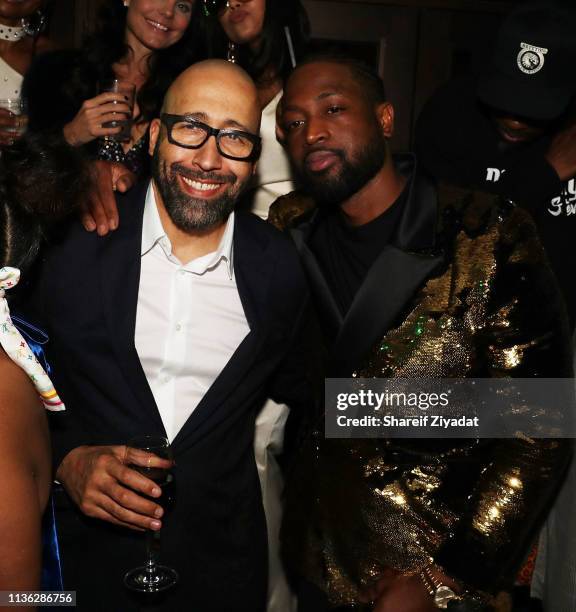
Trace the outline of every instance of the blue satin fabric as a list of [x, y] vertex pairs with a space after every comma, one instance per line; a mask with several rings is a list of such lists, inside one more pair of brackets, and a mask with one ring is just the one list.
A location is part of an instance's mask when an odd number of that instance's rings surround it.
[[47, 360], [43, 346], [48, 342], [49, 338], [47, 334], [42, 330], [18, 316], [11, 314], [11, 318], [14, 325], [26, 340], [30, 348], [49, 376], [51, 373], [51, 368]]
[[51, 496], [43, 518], [42, 533], [43, 557], [41, 591], [54, 591], [63, 590], [63, 579], [62, 575], [60, 553], [57, 534], [53, 501]]
[[[63, 590], [63, 581], [55, 517], [53, 500], [51, 496], [43, 517], [42, 530], [43, 564], [42, 566], [41, 591], [52, 591]], [[12, 315], [11, 318], [15, 326], [26, 340], [32, 351], [49, 375], [51, 370], [46, 358], [43, 346], [47, 343], [49, 338], [45, 332], [16, 315]]]

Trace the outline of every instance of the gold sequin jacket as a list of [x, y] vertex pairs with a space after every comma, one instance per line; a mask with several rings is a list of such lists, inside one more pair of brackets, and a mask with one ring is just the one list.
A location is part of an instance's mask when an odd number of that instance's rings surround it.
[[[307, 198], [284, 197], [271, 211], [271, 219], [277, 226], [290, 226], [310, 281], [331, 360], [328, 375], [369, 377], [571, 377], [569, 344], [563, 303], [528, 213], [508, 201], [487, 194], [434, 184], [414, 172], [408, 184], [409, 196], [394, 236], [373, 265], [346, 317], [341, 316], [307, 240], [320, 216]], [[375, 581], [386, 567], [411, 574], [433, 561], [468, 588], [491, 593], [510, 585], [543, 520], [565, 472], [572, 451], [569, 443], [563, 439], [439, 440], [325, 440], [322, 417], [313, 426], [289, 478], [282, 540], [287, 562], [294, 571], [325, 590], [334, 606], [358, 602], [360, 590]]]

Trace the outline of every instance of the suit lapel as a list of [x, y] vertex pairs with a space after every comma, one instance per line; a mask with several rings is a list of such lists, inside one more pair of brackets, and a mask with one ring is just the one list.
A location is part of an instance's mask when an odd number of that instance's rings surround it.
[[307, 244], [307, 240], [311, 233], [318, 216], [316, 212], [310, 221], [291, 230], [291, 234], [297, 249], [300, 255], [302, 264], [310, 281], [312, 295], [318, 310], [321, 314], [321, 323], [327, 338], [332, 339], [336, 337], [344, 320], [337, 303], [315, 256]]
[[411, 178], [407, 185], [408, 193], [402, 214], [390, 243], [386, 246], [369, 271], [346, 316], [335, 344], [333, 365], [334, 375], [348, 376], [355, 369], [372, 346], [397, 322], [406, 306], [426, 280], [444, 260], [443, 254], [425, 254], [435, 247], [437, 225], [438, 203], [436, 187], [432, 182], [417, 173], [414, 160], [407, 156], [397, 163], [399, 172], [406, 174], [413, 166]]
[[267, 254], [268, 238], [264, 232], [255, 232], [252, 219], [247, 214], [237, 213], [235, 217], [233, 252], [233, 265], [239, 294], [250, 330], [175, 438], [174, 445], [191, 444], [202, 436], [207, 428], [211, 427], [226, 417], [229, 408], [234, 409], [234, 402], [226, 402], [245, 378], [251, 367], [265, 337], [266, 323], [269, 317], [267, 300], [275, 261]]
[[[438, 251], [429, 255], [435, 248], [438, 204], [435, 184], [417, 173], [413, 156], [406, 156], [397, 161], [398, 170], [404, 174], [412, 173], [407, 185], [408, 193], [398, 225], [390, 242], [383, 250], [370, 269], [345, 318], [336, 325], [338, 331], [332, 353], [331, 375], [349, 376], [378, 339], [382, 337], [396, 322], [415, 293], [442, 263], [445, 257]], [[314, 255], [306, 245], [305, 240], [311, 234], [307, 223], [300, 234], [300, 249], [309, 270], [313, 271], [310, 276], [320, 297], [319, 304], [321, 316], [336, 321], [333, 310], [339, 310]]]
[[375, 262], [355, 298], [341, 328], [334, 347], [331, 374], [335, 376], [349, 376], [378, 339], [382, 337], [398, 320], [407, 304], [418, 290], [444, 259], [440, 256], [424, 256], [405, 252], [388, 244]]
[[164, 431], [164, 427], [137, 353], [134, 342], [141, 262], [140, 255], [144, 204], [147, 184], [135, 188], [132, 194], [119, 198], [119, 208], [121, 212], [121, 221], [118, 229], [102, 240], [100, 275], [101, 289], [106, 323], [116, 358], [122, 371], [142, 410], [142, 417], [150, 419], [151, 431]]

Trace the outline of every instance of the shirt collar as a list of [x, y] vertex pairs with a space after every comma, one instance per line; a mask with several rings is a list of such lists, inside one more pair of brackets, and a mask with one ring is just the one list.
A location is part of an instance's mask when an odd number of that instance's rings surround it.
[[[170, 241], [163, 227], [158, 210], [152, 182], [151, 180], [146, 193], [143, 221], [141, 248], [141, 257], [146, 256], [158, 243], [167, 258], [174, 262], [179, 263], [173, 255]], [[216, 251], [209, 253], [190, 262], [182, 267], [186, 271], [198, 274], [202, 274], [218, 265], [221, 260], [225, 262], [229, 278], [233, 279], [233, 245], [234, 223], [234, 212], [232, 212], [227, 220], [225, 230]]]
[[163, 238], [167, 237], [161, 222], [157, 207], [152, 181], [150, 181], [146, 194], [143, 221], [142, 239], [141, 248], [141, 257], [146, 254]]

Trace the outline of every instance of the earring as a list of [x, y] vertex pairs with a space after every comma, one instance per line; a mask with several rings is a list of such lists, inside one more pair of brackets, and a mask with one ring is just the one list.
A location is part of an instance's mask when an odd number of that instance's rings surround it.
[[228, 42], [227, 61], [228, 61], [232, 63], [237, 63], [237, 47], [235, 43], [231, 41]]
[[43, 30], [46, 22], [46, 18], [43, 12], [39, 9], [34, 14], [31, 19], [26, 18], [22, 18], [21, 23], [23, 29], [26, 35], [33, 37], [38, 36]]
[[129, 0], [123, 0], [123, 3], [124, 7], [128, 7], [129, 5]]

